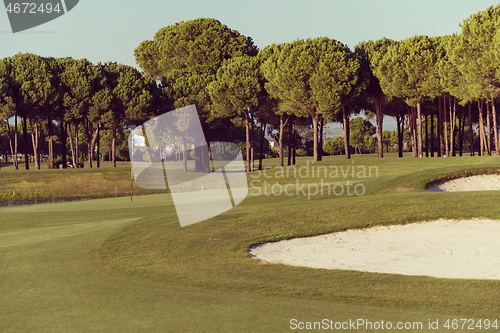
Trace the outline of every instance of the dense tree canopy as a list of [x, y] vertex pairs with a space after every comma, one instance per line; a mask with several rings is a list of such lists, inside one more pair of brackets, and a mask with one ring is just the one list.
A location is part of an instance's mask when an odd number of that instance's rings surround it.
[[153, 40], [142, 42], [135, 51], [136, 61], [146, 74], [155, 79], [161, 79], [161, 77], [174, 70], [186, 70], [193, 73], [209, 75], [215, 75], [218, 68], [222, 65], [223, 61], [232, 57], [258, 54], [251, 38], [243, 36], [238, 32], [230, 29], [215, 19], [200, 18], [195, 20], [177, 23], [161, 29], [156, 33]]
[[265, 103], [264, 90], [264, 80], [260, 71], [260, 60], [256, 57], [243, 56], [226, 60], [217, 72], [216, 80], [211, 83], [208, 88], [213, 104], [214, 115], [221, 117], [243, 118], [245, 122], [246, 136], [247, 166], [247, 172], [253, 171], [253, 146], [250, 134], [250, 123], [252, 114], [257, 112], [259, 105]]
[[370, 111], [375, 110], [377, 126], [376, 126], [378, 145], [378, 154], [379, 158], [383, 158], [382, 132], [383, 132], [383, 118], [384, 114], [382, 109], [383, 104], [387, 102], [387, 98], [381, 88], [377, 70], [379, 68], [380, 62], [390, 45], [394, 44], [394, 41], [384, 38], [382, 40], [363, 42], [356, 46], [355, 52], [359, 54], [362, 61], [362, 69], [361, 74], [366, 81], [366, 88], [361, 97], [361, 107]]
[[[136, 62], [148, 77], [162, 81], [161, 85], [165, 101], [173, 108], [179, 108], [195, 104], [206, 136], [209, 142], [217, 126], [210, 126], [213, 118], [208, 87], [216, 78], [217, 72], [225, 61], [234, 57], [249, 56], [255, 56], [258, 51], [251, 38], [244, 36], [222, 24], [218, 20], [206, 18], [201, 18], [194, 20], [178, 23], [160, 29], [155, 35], [152, 41], [144, 41], [136, 48], [135, 53]], [[197, 148], [196, 152], [197, 158], [196, 169], [202, 168], [208, 172], [208, 156], [203, 157], [198, 155], [203, 152]]]
[[440, 47], [439, 43], [426, 36], [415, 36], [389, 46], [386, 53], [381, 60], [377, 69], [377, 73], [383, 92], [387, 95], [405, 99], [409, 106], [417, 106], [418, 145], [417, 155], [422, 156], [423, 147], [422, 134], [422, 122], [421, 105], [425, 98], [433, 99], [440, 94], [441, 87], [439, 82], [439, 78], [436, 74], [438, 61], [443, 51]]
[[208, 120], [210, 111], [210, 99], [206, 88], [214, 80], [218, 70], [226, 59], [245, 55], [252, 56], [257, 55], [257, 49], [251, 38], [243, 36], [239, 32], [232, 30], [215, 19], [200, 18], [195, 20], [183, 22], [168, 26], [159, 30], [152, 41], [143, 41], [134, 52], [137, 64], [141, 67], [145, 75], [157, 80], [161, 80], [164, 91], [174, 108], [178, 108], [195, 103], [199, 112], [204, 120]]
[[[17, 119], [21, 117], [24, 136], [23, 141], [26, 166], [28, 170], [28, 133], [31, 133], [31, 142], [33, 146], [33, 155], [36, 169], [40, 169], [40, 138], [44, 130], [42, 126], [47, 128], [49, 144], [49, 167], [54, 168], [53, 135], [53, 120], [57, 121], [63, 142], [62, 147], [63, 165], [65, 166], [66, 149], [65, 130], [69, 131], [70, 145], [73, 158], [73, 165], [78, 166], [80, 154], [80, 132], [85, 132], [87, 143], [87, 159], [91, 168], [95, 142], [101, 123], [115, 131], [118, 127], [129, 124], [137, 124], [149, 119], [152, 109], [153, 94], [156, 94], [156, 83], [146, 79], [133, 67], [116, 64], [94, 65], [85, 59], [59, 58], [46, 58], [31, 54], [18, 54], [10, 58], [4, 58], [0, 64], [0, 117], [5, 121], [14, 116], [15, 120], [14, 133], [10, 133], [11, 128], [7, 125], [12, 156], [17, 156]], [[13, 157], [14, 165], [17, 166], [17, 158]], [[115, 152], [113, 147], [113, 157]]]
[[[54, 155], [62, 156], [65, 167], [66, 149], [69, 145], [74, 165], [80, 165], [85, 158], [91, 168], [96, 143], [102, 130], [107, 139], [111, 159], [115, 165], [115, 138], [128, 126], [134, 126], [167, 111], [195, 104], [207, 139], [231, 138], [232, 127], [246, 126], [246, 145], [248, 172], [253, 168], [254, 126], [262, 143], [269, 123], [275, 132], [267, 134], [279, 137], [280, 165], [283, 166], [284, 144], [288, 143], [289, 161], [296, 146], [296, 126], [310, 129], [314, 161], [321, 161], [322, 147], [329, 153], [340, 150], [331, 143], [322, 145], [323, 122], [338, 121], [344, 125], [344, 149], [347, 159], [350, 153], [350, 139], [358, 149], [361, 143], [361, 121], [349, 121], [351, 114], [363, 111], [369, 117], [375, 115], [379, 158], [383, 157], [384, 143], [388, 145], [388, 136], [383, 137], [383, 118], [385, 114], [397, 120], [399, 156], [403, 156], [403, 133], [410, 132], [414, 156], [434, 155], [436, 139], [438, 144], [438, 156], [453, 156], [457, 140], [462, 151], [465, 130], [464, 123], [468, 120], [469, 148], [472, 156], [477, 143], [481, 154], [491, 154], [493, 146], [499, 156], [500, 148], [496, 101], [500, 94], [500, 5], [490, 7], [464, 20], [459, 34], [439, 37], [417, 36], [397, 42], [385, 38], [359, 43], [352, 52], [347, 46], [336, 40], [324, 37], [270, 45], [258, 51], [251, 38], [231, 29], [215, 19], [203, 18], [174, 24], [158, 30], [153, 39], [142, 42], [134, 51], [136, 61], [142, 73], [131, 67], [111, 62], [95, 65], [85, 59], [54, 58], [22, 53], [0, 60], [0, 119], [4, 128], [3, 140], [7, 139], [13, 163], [17, 169], [18, 142], [24, 144], [21, 148], [27, 168], [30, 154], [39, 169], [41, 150], [46, 148], [42, 137], [47, 136], [50, 168], [54, 167]], [[196, 169], [208, 170], [208, 155], [202, 156], [195, 150]], [[54, 139], [61, 151], [54, 154]]]
[[337, 41], [326, 38], [318, 38], [316, 39], [300, 40], [282, 45], [264, 62], [263, 67], [264, 76], [270, 82], [265, 86], [270, 95], [282, 102], [280, 108], [285, 109], [293, 109], [296, 116], [307, 116], [311, 118], [314, 136], [314, 161], [318, 161], [318, 123], [320, 116], [330, 114], [340, 109], [353, 88], [359, 80], [359, 62], [348, 47]]

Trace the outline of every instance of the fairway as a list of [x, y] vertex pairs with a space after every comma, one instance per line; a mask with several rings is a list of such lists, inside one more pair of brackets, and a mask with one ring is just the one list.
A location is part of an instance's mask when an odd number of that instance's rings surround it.
[[[128, 197], [106, 198], [0, 209], [0, 332], [290, 332], [294, 323], [321, 322], [331, 319], [331, 324], [362, 320], [364, 324], [357, 331], [373, 331], [365, 323], [410, 323], [405, 332], [427, 331], [431, 322], [440, 322], [438, 332], [450, 332], [443, 326], [448, 319], [496, 320], [500, 311], [499, 299], [500, 281], [451, 279], [273, 265], [253, 260], [247, 249], [255, 244], [361, 228], [445, 219], [500, 219], [500, 194], [496, 191], [433, 193], [425, 189], [429, 182], [479, 174], [499, 174], [498, 157], [424, 158], [398, 157], [389, 153], [383, 160], [373, 155], [354, 155], [351, 161], [339, 156], [325, 157], [323, 161], [312, 164], [310, 158], [298, 158], [297, 173], [280, 171], [275, 160], [265, 160], [266, 173], [256, 171], [248, 175], [249, 195], [240, 205], [214, 218], [181, 228], [169, 193]], [[312, 192], [321, 184], [346, 188], [349, 183], [353, 192]], [[83, 182], [91, 170], [67, 170]], [[363, 176], [362, 168], [376, 167], [378, 172]], [[40, 181], [52, 182], [49, 171], [39, 175]], [[115, 177], [127, 177], [125, 168], [118, 168]], [[37, 175], [38, 171], [19, 171], [19, 175]], [[316, 172], [323, 165], [328, 173]], [[5, 176], [1, 170], [0, 181], [6, 181]], [[337, 178], [330, 172], [340, 170]]]

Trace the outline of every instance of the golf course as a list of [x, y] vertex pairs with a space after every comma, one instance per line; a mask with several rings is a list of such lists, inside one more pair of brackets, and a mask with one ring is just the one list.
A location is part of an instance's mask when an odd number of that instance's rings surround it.
[[[487, 319], [490, 329], [500, 313], [500, 280], [450, 279], [342, 270], [332, 270], [269, 264], [253, 258], [248, 251], [255, 244], [357, 229], [432, 221], [441, 219], [462, 220], [477, 218], [500, 220], [500, 194], [496, 191], [456, 192], [429, 192], [426, 188], [429, 183], [472, 175], [500, 173], [497, 157], [410, 158], [387, 153], [382, 160], [375, 155], [353, 155], [350, 161], [341, 156], [324, 157], [324, 161], [312, 163], [311, 158], [297, 158], [296, 173], [277, 167], [278, 159], [263, 160], [266, 171], [248, 172], [249, 194], [238, 206], [216, 217], [184, 227], [180, 227], [170, 193], [143, 193], [134, 185], [137, 195], [130, 199], [130, 165], [123, 161], [115, 169], [104, 163], [101, 168], [65, 170], [17, 170], [5, 165], [0, 172], [3, 201], [36, 197], [37, 192], [44, 193], [43, 198], [69, 198], [73, 201], [0, 208], [0, 332], [280, 332], [307, 330], [307, 323], [331, 321], [331, 326], [319, 330], [335, 330], [335, 325], [360, 320], [374, 322], [374, 329], [359, 325], [357, 331], [380, 331], [375, 323], [404, 323], [405, 332], [430, 331], [429, 324], [438, 321], [439, 325], [435, 332], [465, 331], [473, 320], [475, 328], [480, 319], [483, 330]], [[351, 183], [351, 192], [310, 192], [320, 184], [344, 186]], [[457, 330], [450, 327], [453, 320], [459, 321]], [[472, 320], [463, 327], [460, 319]], [[280, 185], [288, 191], [277, 191]]]

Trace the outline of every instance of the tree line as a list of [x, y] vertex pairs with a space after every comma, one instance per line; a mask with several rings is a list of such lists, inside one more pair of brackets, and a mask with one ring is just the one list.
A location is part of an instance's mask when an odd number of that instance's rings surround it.
[[[36, 169], [40, 169], [40, 138], [43, 124], [47, 128], [49, 167], [54, 169], [54, 155], [53, 142], [55, 121], [60, 132], [62, 164], [66, 167], [67, 145], [68, 140], [74, 167], [79, 165], [79, 130], [86, 133], [88, 164], [92, 167], [94, 148], [100, 131], [104, 128], [111, 132], [112, 150], [112, 162], [115, 167], [116, 148], [115, 144], [117, 130], [124, 124], [133, 124], [148, 119], [154, 104], [156, 84], [150, 80], [145, 79], [137, 70], [132, 67], [114, 63], [99, 64], [95, 65], [84, 59], [42, 57], [37, 55], [21, 53], [0, 61], [0, 118], [5, 124], [14, 167], [18, 170], [18, 160], [19, 124], [22, 128], [25, 169], [29, 169], [28, 146], [30, 141]], [[14, 125], [9, 125], [8, 121], [13, 118]], [[31, 140], [27, 139], [30, 132]]]
[[[301, 127], [308, 126], [312, 129], [314, 161], [320, 161], [323, 154], [323, 128], [327, 122], [340, 122], [343, 126], [344, 156], [350, 159], [350, 117], [363, 111], [376, 119], [377, 152], [382, 159], [384, 151], [383, 117], [388, 114], [397, 120], [399, 156], [402, 157], [404, 130], [410, 131], [413, 156], [451, 156], [455, 154], [456, 133], [459, 137], [461, 155], [466, 121], [468, 126], [470, 154], [474, 156], [474, 125], [479, 131], [479, 155], [500, 153], [498, 128], [495, 101], [500, 91], [500, 31], [499, 26], [500, 6], [493, 6], [464, 20], [461, 25], [462, 33], [439, 37], [416, 36], [400, 41], [385, 39], [358, 43], [353, 50], [336, 40], [324, 37], [271, 45], [259, 50], [251, 39], [213, 19], [202, 18], [179, 23], [160, 29], [151, 40], [143, 41], [134, 51], [135, 59], [142, 72], [128, 66], [112, 63], [94, 65], [85, 59], [50, 58], [29, 54], [18, 54], [0, 61], [0, 120], [14, 119], [14, 129], [8, 133], [12, 155], [17, 156], [18, 119], [22, 119], [22, 131], [26, 137], [29, 125], [35, 162], [38, 158], [40, 124], [46, 122], [48, 129], [50, 166], [53, 167], [52, 128], [54, 121], [61, 128], [62, 156], [66, 156], [67, 139], [75, 163], [78, 156], [73, 147], [78, 147], [78, 130], [87, 133], [87, 161], [92, 167], [92, 155], [100, 129], [105, 128], [114, 133], [125, 126], [133, 126], [168, 111], [192, 104], [196, 105], [207, 141], [227, 140], [232, 128], [245, 127], [245, 142], [248, 171], [253, 171], [253, 157], [264, 154], [256, 152], [255, 133], [262, 144], [266, 132], [278, 130], [280, 165], [284, 165], [284, 139], [288, 138], [288, 164], [294, 164], [297, 137]], [[205, 170], [207, 156], [198, 156], [196, 165], [199, 170]]]

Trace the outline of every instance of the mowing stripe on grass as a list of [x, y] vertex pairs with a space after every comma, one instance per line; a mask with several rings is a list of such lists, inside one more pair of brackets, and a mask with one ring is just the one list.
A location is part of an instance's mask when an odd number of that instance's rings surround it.
[[42, 242], [52, 240], [59, 238], [70, 237], [92, 232], [100, 231], [104, 231], [110, 228], [115, 228], [129, 222], [135, 221], [139, 218], [133, 218], [131, 219], [125, 219], [105, 221], [83, 223], [53, 227], [43, 227], [22, 229], [10, 232], [0, 232], [0, 248], [14, 246], [23, 245]]

